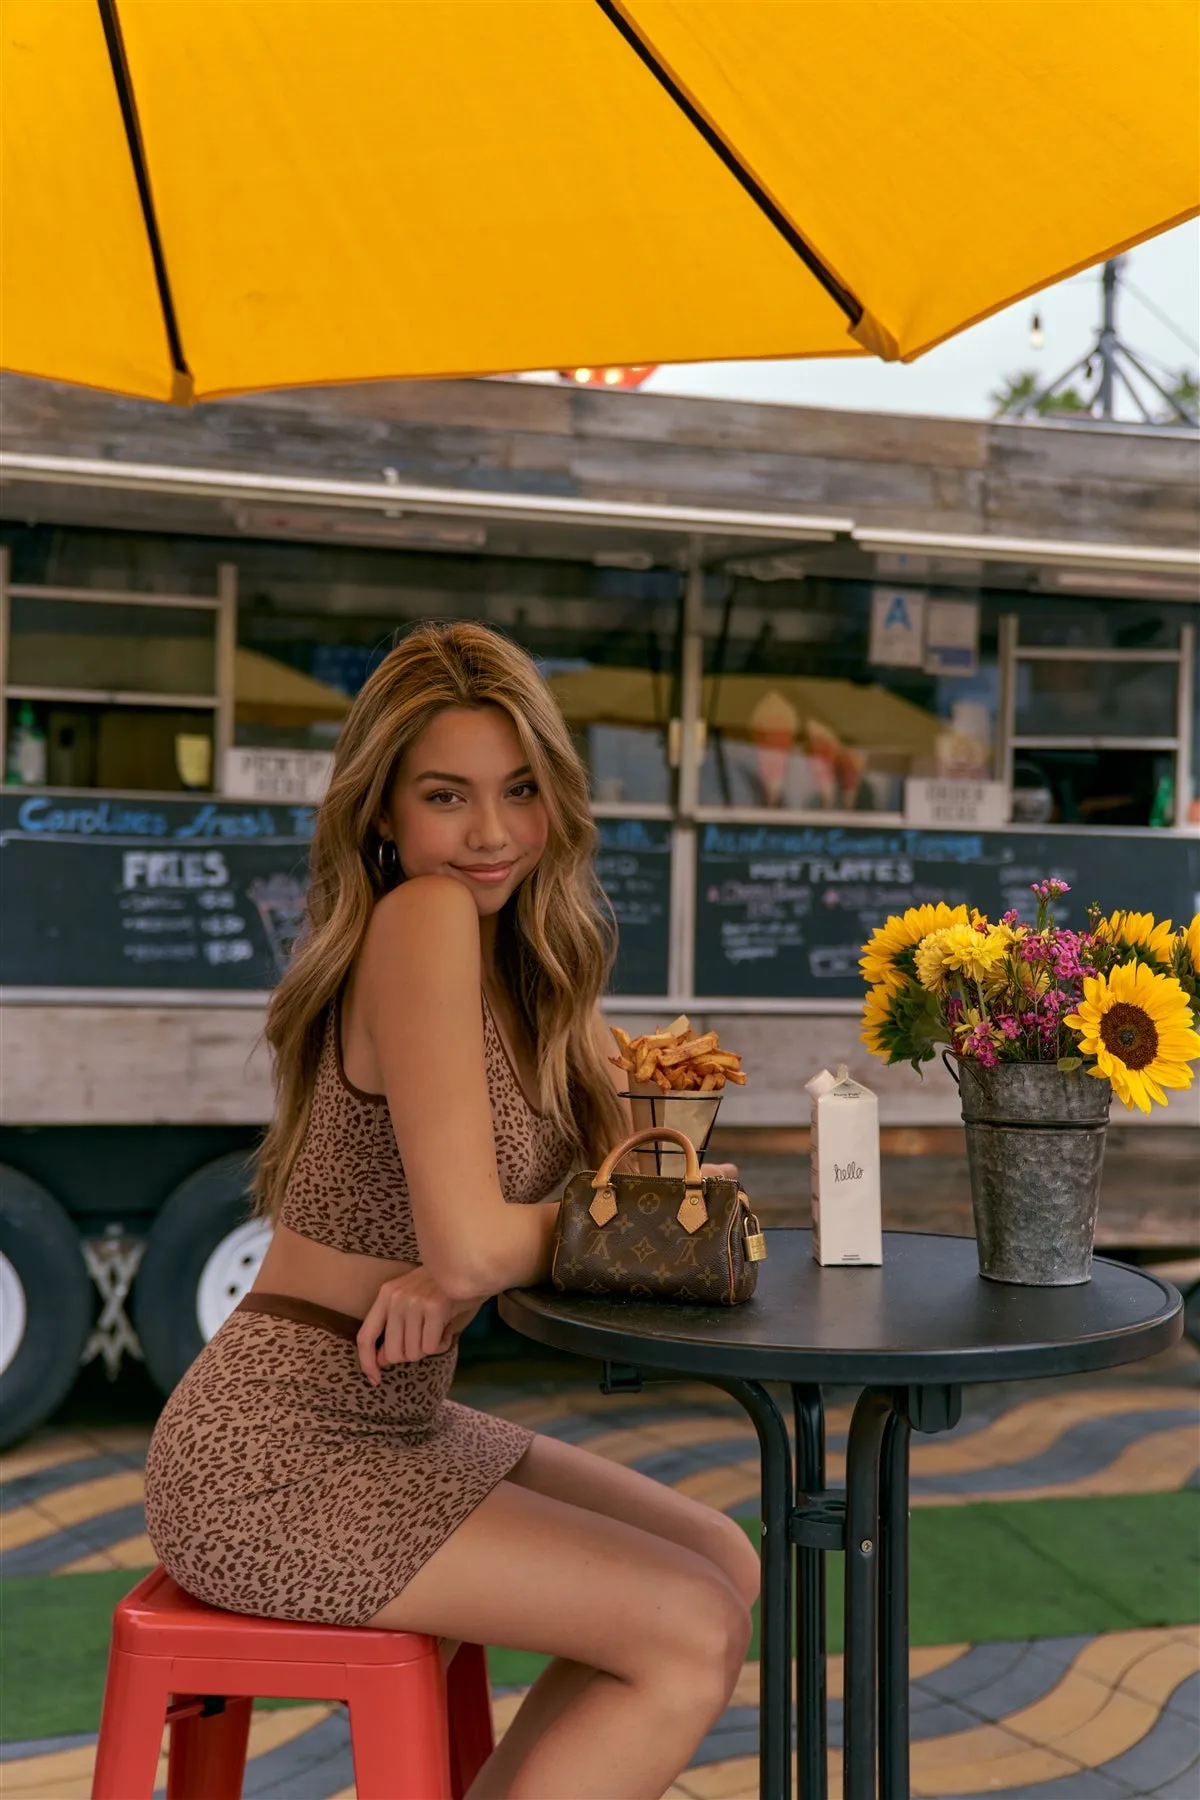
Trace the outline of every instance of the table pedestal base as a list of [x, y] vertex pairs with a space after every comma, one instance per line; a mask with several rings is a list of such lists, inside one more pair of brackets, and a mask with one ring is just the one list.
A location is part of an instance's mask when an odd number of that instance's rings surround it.
[[[848, 1440], [845, 1490], [826, 1488], [824, 1408], [819, 1387], [792, 1385], [795, 1452], [779, 1407], [767, 1388], [759, 1382], [706, 1377], [741, 1403], [757, 1430], [762, 1466], [762, 1588], [760, 1634], [760, 1800], [792, 1800], [791, 1756], [794, 1665], [798, 1800], [827, 1800], [826, 1554], [845, 1550], [843, 1800], [909, 1800], [909, 1445], [911, 1430], [928, 1433], [952, 1429], [961, 1415], [961, 1389], [948, 1386], [864, 1389], [854, 1409]], [[606, 1364], [606, 1391], [627, 1391], [641, 1382], [639, 1372]]]

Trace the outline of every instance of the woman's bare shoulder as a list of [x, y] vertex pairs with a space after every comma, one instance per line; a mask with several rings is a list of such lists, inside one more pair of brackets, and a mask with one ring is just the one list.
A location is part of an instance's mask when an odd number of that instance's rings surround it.
[[425, 966], [431, 958], [442, 965], [465, 962], [477, 972], [479, 959], [479, 927], [476, 906], [462, 885], [449, 876], [423, 875], [407, 880], [378, 900], [369, 923], [362, 951], [362, 966], [386, 963], [390, 968]]

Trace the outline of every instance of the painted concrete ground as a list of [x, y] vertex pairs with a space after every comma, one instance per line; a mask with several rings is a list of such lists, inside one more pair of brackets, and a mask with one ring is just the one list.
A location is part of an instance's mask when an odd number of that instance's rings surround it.
[[[917, 1796], [999, 1796], [1001, 1800], [1197, 1800], [1200, 1774], [1200, 1602], [1191, 1594], [1172, 1623], [1045, 1636], [995, 1637], [921, 1645], [912, 1652], [913, 1792]], [[1196, 1351], [1185, 1345], [1139, 1369], [1059, 1383], [973, 1390], [955, 1433], [913, 1441], [913, 1509], [957, 1509], [983, 1502], [1024, 1503], [1103, 1496], [1171, 1495], [1200, 1485]], [[604, 1398], [593, 1387], [484, 1368], [463, 1372], [457, 1392], [467, 1400], [633, 1466], [738, 1516], [752, 1513], [758, 1491], [757, 1457], [752, 1432], [733, 1403], [704, 1387], [657, 1387], [635, 1397]], [[45, 1432], [0, 1460], [0, 1575], [62, 1580], [93, 1571], [141, 1570], [154, 1559], [142, 1528], [140, 1472], [148, 1426], [109, 1426]], [[245, 1793], [266, 1800], [353, 1800], [353, 1780], [345, 1715], [336, 1705], [306, 1705], [255, 1714]], [[732, 1704], [672, 1793], [679, 1800], [756, 1800], [757, 1665], [748, 1662]], [[0, 1745], [0, 1792], [6, 1800], [70, 1800], [88, 1793], [94, 1736], [83, 1733]], [[831, 1793], [840, 1792], [841, 1659], [831, 1658]], [[830, 1480], [840, 1481], [849, 1409], [839, 1394], [830, 1409]], [[525, 1690], [496, 1682], [495, 1720], [502, 1731]], [[1087, 1581], [1064, 1563], [1066, 1586]]]

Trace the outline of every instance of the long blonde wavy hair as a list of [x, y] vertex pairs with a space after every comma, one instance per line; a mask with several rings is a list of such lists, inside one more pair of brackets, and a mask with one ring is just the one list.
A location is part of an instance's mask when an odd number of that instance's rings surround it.
[[256, 1192], [259, 1213], [275, 1217], [306, 1130], [327, 1019], [363, 943], [373, 907], [384, 891], [378, 824], [402, 758], [443, 710], [497, 706], [511, 719], [543, 797], [550, 829], [542, 858], [501, 912], [496, 943], [497, 966], [527, 1038], [536, 1046], [540, 1109], [594, 1166], [623, 1133], [621, 1109], [594, 1030], [595, 1011], [615, 957], [616, 927], [592, 868], [595, 836], [584, 769], [554, 698], [525, 651], [479, 623], [420, 624], [401, 639], [363, 686], [343, 726], [312, 840], [305, 928], [268, 1009], [265, 1035], [272, 1051], [277, 1105], [257, 1159]]

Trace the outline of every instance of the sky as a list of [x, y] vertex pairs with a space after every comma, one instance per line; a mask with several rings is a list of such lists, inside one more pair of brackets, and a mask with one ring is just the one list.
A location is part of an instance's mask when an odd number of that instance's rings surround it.
[[[642, 390], [720, 398], [953, 417], [987, 418], [996, 412], [990, 396], [1010, 374], [1034, 369], [1048, 385], [1094, 343], [1101, 317], [1101, 270], [1098, 266], [1016, 304], [932, 350], [911, 365], [886, 364], [872, 358], [669, 365], [659, 369]], [[1200, 221], [1193, 221], [1135, 248], [1123, 263], [1117, 309], [1118, 336], [1156, 373], [1197, 367], [1200, 338]], [[1040, 313], [1046, 341], [1040, 351], [1030, 347], [1030, 325], [1034, 312]], [[1134, 418], [1141, 416], [1122, 390], [1116, 416]]]

